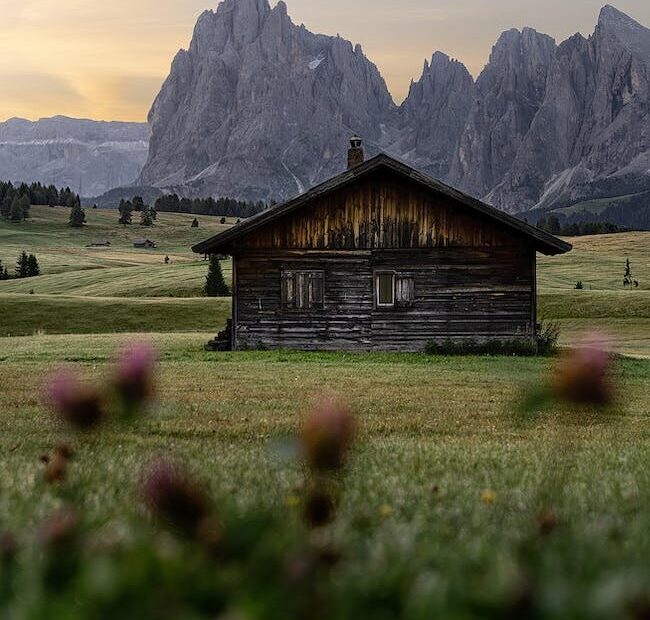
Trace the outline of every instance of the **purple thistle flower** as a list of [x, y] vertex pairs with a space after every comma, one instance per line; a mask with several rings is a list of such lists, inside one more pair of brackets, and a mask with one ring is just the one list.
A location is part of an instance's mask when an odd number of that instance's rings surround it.
[[584, 338], [580, 344], [568, 352], [558, 366], [553, 383], [553, 390], [556, 396], [565, 401], [577, 404], [604, 406], [610, 404], [613, 398], [613, 387], [610, 380], [612, 357], [604, 343], [604, 339], [597, 334]]
[[153, 380], [157, 357], [157, 353], [151, 344], [144, 342], [137, 342], [123, 348], [118, 355], [115, 374], [115, 388], [126, 406], [130, 408], [140, 406], [153, 395]]
[[301, 443], [304, 456], [311, 468], [315, 470], [335, 470], [342, 467], [355, 435], [356, 427], [354, 418], [348, 406], [334, 399], [326, 399], [319, 404], [306, 419], [301, 432]]
[[196, 537], [201, 535], [203, 525], [209, 517], [210, 503], [206, 493], [179, 465], [160, 459], [150, 465], [144, 475], [141, 490], [144, 503], [151, 512], [172, 528], [189, 537]]
[[46, 388], [46, 399], [50, 407], [65, 421], [75, 428], [82, 430], [89, 430], [100, 422], [104, 414], [102, 398], [99, 391], [81, 382], [77, 376], [65, 371], [60, 371], [49, 379]]

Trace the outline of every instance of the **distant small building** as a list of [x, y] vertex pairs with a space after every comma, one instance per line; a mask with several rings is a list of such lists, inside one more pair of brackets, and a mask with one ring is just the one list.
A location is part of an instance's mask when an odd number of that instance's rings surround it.
[[87, 247], [91, 248], [96, 247], [109, 247], [111, 246], [111, 242], [109, 240], [105, 239], [100, 239], [102, 240], [96, 240], [86, 246]]
[[133, 243], [134, 248], [143, 249], [154, 249], [158, 246], [154, 241], [147, 239], [135, 239]]

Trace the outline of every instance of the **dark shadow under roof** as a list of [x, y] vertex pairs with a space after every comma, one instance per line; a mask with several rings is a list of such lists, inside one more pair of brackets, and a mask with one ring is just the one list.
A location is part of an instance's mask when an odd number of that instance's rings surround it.
[[374, 172], [385, 169], [435, 194], [443, 196], [466, 207], [469, 211], [497, 222], [504, 227], [529, 238], [535, 245], [537, 251], [547, 255], [563, 254], [571, 250], [572, 245], [544, 231], [451, 187], [429, 177], [385, 154], [381, 154], [341, 174], [284, 203], [273, 207], [245, 221], [194, 246], [193, 251], [200, 254], [229, 253], [233, 243], [247, 234], [285, 215], [297, 210], [314, 200], [332, 192]]

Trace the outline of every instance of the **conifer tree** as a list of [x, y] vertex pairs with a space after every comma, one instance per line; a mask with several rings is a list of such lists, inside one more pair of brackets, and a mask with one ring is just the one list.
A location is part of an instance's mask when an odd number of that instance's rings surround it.
[[23, 212], [22, 208], [21, 201], [18, 196], [14, 196], [11, 204], [9, 218], [13, 222], [20, 222], [23, 217]]
[[37, 259], [35, 255], [31, 254], [27, 258], [27, 277], [34, 277], [40, 275], [40, 267]]
[[217, 255], [211, 255], [210, 258], [208, 273], [204, 290], [206, 297], [224, 297], [229, 295], [230, 293], [229, 289], [224, 280], [219, 259]]
[[149, 227], [153, 225], [153, 216], [150, 208], [148, 205], [144, 205], [141, 210], [141, 223], [140, 221], [141, 226]]
[[133, 207], [130, 201], [125, 201], [123, 198], [120, 202], [118, 209], [120, 215], [119, 219], [119, 223], [124, 226], [132, 224], [132, 217]]
[[17, 261], [15, 270], [17, 278], [24, 278], [28, 277], [28, 256], [24, 250], [19, 257]]
[[69, 221], [69, 226], [76, 228], [82, 228], [86, 221], [85, 210], [81, 206], [80, 202], [76, 201], [72, 207], [70, 212]]
[[23, 220], [28, 219], [30, 210], [31, 204], [29, 193], [25, 193], [27, 194], [23, 194], [20, 200], [21, 214]]

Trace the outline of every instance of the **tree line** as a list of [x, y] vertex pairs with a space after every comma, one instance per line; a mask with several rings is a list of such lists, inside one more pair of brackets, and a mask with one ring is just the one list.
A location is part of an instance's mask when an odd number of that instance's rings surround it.
[[162, 196], [155, 201], [155, 211], [164, 212], [185, 213], [189, 214], [233, 217], [240, 218], [249, 218], [267, 209], [269, 205], [261, 201], [255, 202], [242, 201], [230, 198], [223, 198], [215, 199], [211, 197], [194, 199], [182, 198], [175, 194]]
[[629, 231], [628, 228], [609, 222], [573, 222], [569, 223], [562, 221], [557, 215], [549, 215], [538, 220], [536, 226], [541, 229], [552, 234], [566, 236], [580, 236], [617, 233]]
[[0, 280], [7, 280], [13, 277], [18, 278], [26, 278], [38, 276], [40, 275], [40, 267], [36, 256], [32, 254], [27, 254], [24, 250], [19, 256], [16, 263], [14, 276], [10, 275], [8, 268], [4, 266], [2, 260], [0, 260]]
[[68, 188], [57, 189], [54, 185], [46, 186], [39, 183], [33, 183], [29, 185], [25, 183], [16, 186], [11, 182], [0, 181], [0, 216], [15, 222], [19, 222], [25, 220], [29, 217], [31, 205], [41, 205], [75, 207], [80, 208], [81, 203], [80, 197]]

